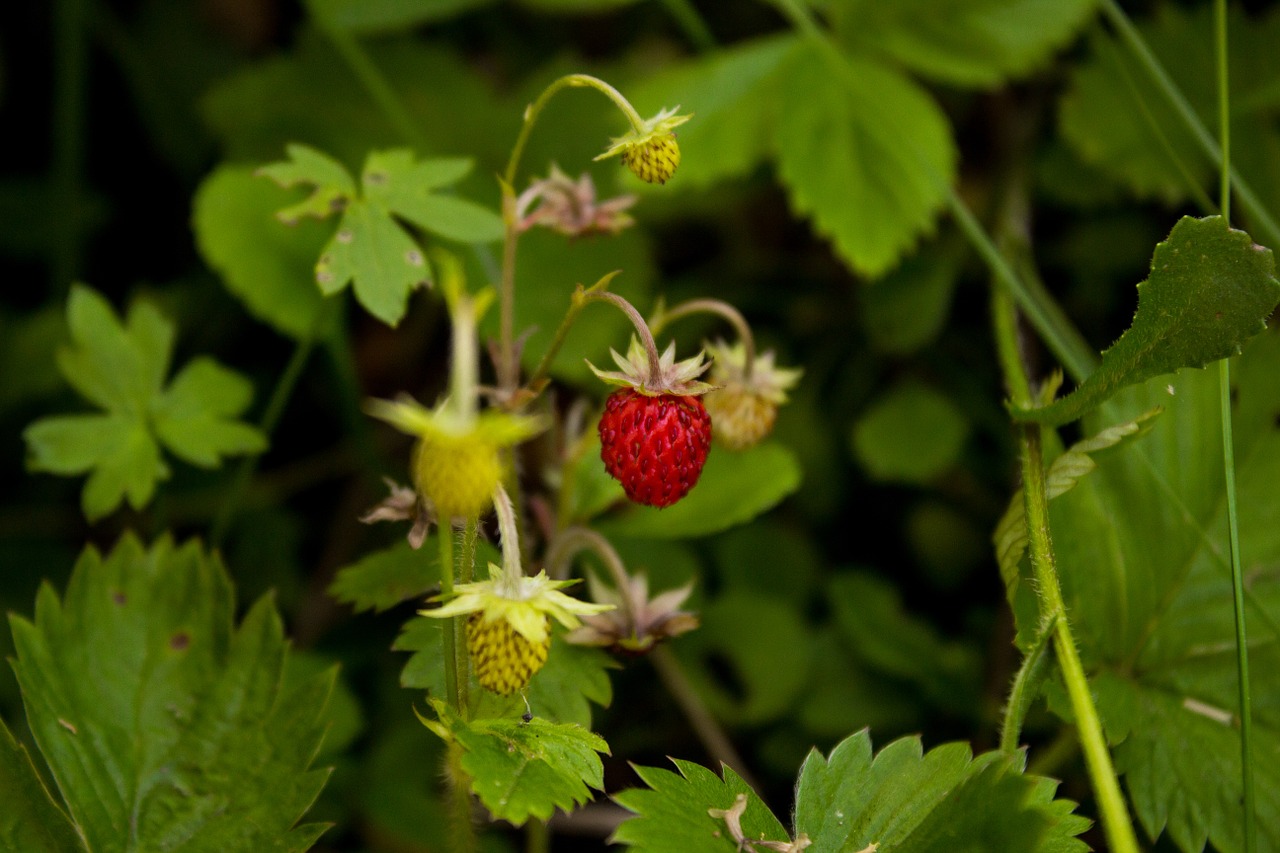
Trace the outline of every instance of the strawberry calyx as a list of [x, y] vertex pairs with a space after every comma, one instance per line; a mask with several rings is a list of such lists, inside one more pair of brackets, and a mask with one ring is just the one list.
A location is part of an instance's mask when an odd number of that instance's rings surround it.
[[679, 361], [675, 357], [675, 343], [671, 342], [655, 363], [639, 340], [633, 335], [626, 358], [611, 349], [611, 354], [620, 371], [602, 371], [588, 361], [588, 366], [599, 379], [607, 384], [623, 388], [629, 388], [644, 396], [655, 397], [664, 395], [687, 396], [700, 396], [713, 390], [716, 386], [698, 379], [710, 366], [703, 351], [691, 358]]

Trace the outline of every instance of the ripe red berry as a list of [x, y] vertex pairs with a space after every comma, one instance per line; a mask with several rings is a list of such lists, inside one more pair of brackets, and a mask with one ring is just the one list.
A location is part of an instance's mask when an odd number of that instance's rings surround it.
[[628, 498], [638, 503], [658, 507], [666, 507], [683, 498], [698, 481], [710, 447], [711, 421], [701, 400], [696, 396], [665, 394], [646, 396], [628, 387], [611, 393], [598, 427], [602, 446], [601, 455], [609, 474], [620, 481]]

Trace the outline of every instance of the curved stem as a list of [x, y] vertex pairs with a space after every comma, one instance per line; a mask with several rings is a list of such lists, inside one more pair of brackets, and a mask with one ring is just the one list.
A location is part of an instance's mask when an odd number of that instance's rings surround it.
[[1056, 626], [1056, 618], [1049, 622], [1042, 624], [1032, 647], [1025, 656], [1012, 685], [1001, 728], [1000, 747], [1003, 751], [1012, 752], [1018, 749], [1023, 724], [1032, 704], [1035, 700], [1048, 675], [1050, 658], [1049, 649]]
[[613, 305], [623, 312], [630, 319], [645, 350], [647, 356], [650, 376], [655, 378], [661, 374], [660, 356], [652, 333], [645, 320], [630, 302], [616, 294], [604, 291], [586, 291], [581, 296], [583, 303], [595, 301], [606, 302]]
[[630, 579], [626, 571], [624, 562], [613, 546], [604, 536], [589, 528], [579, 526], [565, 529], [556, 536], [546, 555], [547, 574], [557, 578], [567, 577], [569, 566], [573, 557], [582, 551], [589, 550], [597, 554], [606, 565], [619, 592], [620, 608], [631, 626], [637, 626], [637, 615], [632, 608], [633, 603], [628, 593]]
[[726, 319], [733, 325], [744, 348], [744, 380], [751, 380], [756, 354], [756, 346], [750, 326], [737, 308], [721, 300], [709, 298], [701, 298], [684, 302], [670, 309], [662, 310], [652, 322], [652, 331], [656, 334], [673, 321], [695, 313], [709, 313], [716, 314]]

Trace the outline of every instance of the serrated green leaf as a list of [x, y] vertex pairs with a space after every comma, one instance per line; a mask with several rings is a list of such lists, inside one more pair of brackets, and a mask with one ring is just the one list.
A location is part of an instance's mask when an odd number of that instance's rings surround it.
[[827, 758], [813, 750], [802, 767], [796, 790], [795, 824], [797, 832], [807, 834], [816, 849], [838, 853], [859, 853], [874, 844], [885, 850], [910, 850], [914, 853], [978, 853], [991, 850], [1026, 851], [1086, 851], [1088, 846], [1074, 838], [1090, 824], [1053, 800], [1056, 784], [1049, 780], [1022, 775], [1022, 755], [988, 752], [974, 759], [967, 744], [949, 743], [924, 753], [919, 737], [906, 738], [893, 742], [873, 757], [869, 734], [864, 730], [840, 743]]
[[568, 812], [592, 799], [588, 786], [603, 791], [603, 769], [598, 753], [609, 754], [608, 746], [602, 738], [575, 724], [554, 723], [535, 717], [527, 723], [520, 719], [483, 719], [464, 721], [453, 715], [444, 703], [433, 700], [432, 705], [444, 727], [463, 750], [461, 765], [471, 779], [471, 789], [494, 816], [520, 826], [532, 817], [545, 820], [558, 808]]
[[374, 316], [391, 326], [396, 325], [405, 313], [408, 298], [412, 290], [427, 283], [430, 276], [421, 249], [391, 217], [385, 208], [370, 202], [356, 201], [348, 206], [334, 235], [323, 249], [316, 266], [316, 280], [324, 294], [334, 294], [352, 283], [357, 300]]
[[285, 692], [279, 685], [287, 649], [279, 618], [265, 598], [252, 608], [238, 627], [233, 624], [234, 604], [227, 572], [193, 543], [178, 548], [163, 539], [148, 550], [129, 535], [106, 557], [89, 548], [78, 562], [62, 602], [47, 585], [38, 596], [34, 621], [11, 617], [17, 655], [15, 665], [31, 729], [75, 821], [90, 848], [106, 853], [136, 849], [304, 851], [323, 833], [323, 825], [296, 825], [323, 786], [327, 773], [308, 768], [323, 735], [333, 671]]
[[853, 426], [852, 447], [858, 460], [871, 476], [879, 480], [924, 483], [944, 473], [957, 463], [969, 432], [969, 423], [964, 414], [946, 395], [914, 380], [898, 384], [870, 406]]
[[271, 179], [281, 186], [287, 188], [302, 185], [312, 187], [311, 193], [305, 200], [279, 210], [276, 216], [286, 224], [294, 224], [306, 217], [324, 219], [345, 208], [348, 202], [356, 196], [355, 182], [342, 164], [322, 152], [308, 146], [294, 143], [286, 147], [287, 160], [264, 165], [257, 170], [257, 174]]
[[1054, 52], [1065, 46], [1091, 17], [1097, 0], [897, 0], [891, 3], [847, 2], [833, 4], [836, 29], [843, 42], [856, 52], [880, 52], [918, 73], [944, 83], [978, 87], [991, 86], [1009, 78], [1023, 76], [1049, 62]]
[[122, 325], [108, 302], [88, 287], [75, 286], [68, 301], [68, 322], [75, 343], [60, 353], [59, 366], [76, 389], [107, 410], [106, 414], [45, 418], [30, 425], [24, 433], [30, 469], [64, 475], [89, 474], [82, 495], [82, 507], [89, 520], [97, 520], [114, 510], [125, 498], [137, 510], [149, 503], [158, 482], [169, 477], [169, 468], [160, 453], [160, 440], [181, 458], [208, 467], [216, 466], [224, 455], [262, 450], [266, 441], [259, 431], [232, 419], [248, 405], [251, 388], [245, 380], [209, 359], [197, 359], [179, 373], [167, 389], [163, 387], [173, 344], [173, 325], [146, 301], [135, 302]]
[[328, 591], [336, 600], [353, 605], [356, 612], [371, 610], [381, 612], [410, 599], [422, 597], [440, 582], [438, 549], [425, 543], [422, 549], [416, 550], [406, 542], [402, 541], [390, 547], [367, 555], [356, 562], [339, 570]]
[[[794, 605], [755, 592], [729, 592], [702, 608], [700, 629], [681, 638], [675, 652], [686, 664], [687, 674], [715, 716], [735, 724], [758, 725], [774, 721], [799, 704], [812, 658], [811, 632]], [[727, 689], [720, 674], [725, 668], [733, 673], [734, 692]]]
[[239, 300], [253, 316], [294, 339], [322, 338], [327, 330], [316, 326], [326, 302], [314, 283], [314, 263], [323, 246], [329, 228], [313, 220], [304, 220], [291, 227], [283, 224], [273, 215], [288, 198], [279, 188], [254, 176], [249, 168], [223, 165], [207, 176], [195, 193], [192, 217], [197, 245], [206, 263], [220, 275], [228, 291]]
[[[777, 443], [765, 443], [740, 454], [712, 450], [697, 484], [678, 504], [662, 509], [629, 504], [619, 513], [603, 520], [596, 526], [605, 536], [672, 538], [686, 538], [712, 534], [749, 521], [770, 509], [798, 488], [800, 483], [799, 465], [790, 450]], [[597, 455], [591, 464], [604, 465]]]
[[377, 201], [398, 216], [428, 231], [449, 239], [469, 243], [485, 243], [501, 239], [504, 229], [501, 217], [489, 209], [463, 198], [433, 193], [434, 189], [450, 185], [465, 176], [472, 168], [472, 160], [461, 158], [415, 161], [411, 152], [404, 148], [391, 151], [371, 153], [366, 163], [362, 180], [366, 198]]
[[0, 799], [5, 805], [0, 814], [0, 844], [4, 849], [24, 853], [84, 853], [84, 848], [68, 816], [59, 808], [42, 782], [25, 748], [16, 742], [4, 721], [0, 718]]
[[1220, 216], [1199, 219], [1182, 217], [1166, 239], [1155, 248], [1149, 277], [1138, 285], [1138, 307], [1130, 327], [1104, 354], [1100, 366], [1071, 394], [1039, 409], [1011, 408], [1015, 418], [1059, 425], [1078, 419], [1121, 388], [1187, 367], [1200, 367], [1237, 353], [1244, 342], [1266, 328], [1266, 319], [1280, 300], [1280, 283], [1274, 276], [1274, 261], [1270, 249], [1254, 244], [1247, 233], [1227, 228]]
[[490, 5], [494, 0], [309, 0], [308, 6], [314, 16], [323, 19], [328, 26], [355, 33], [365, 34], [405, 30], [429, 23], [446, 20], [471, 10]]
[[[1116, 758], [1143, 826], [1154, 836], [1163, 830], [1186, 852], [1200, 851], [1205, 835], [1217, 850], [1239, 850], [1241, 779], [1239, 732], [1232, 719], [1237, 707], [1233, 609], [1222, 463], [1218, 448], [1221, 425], [1216, 372], [1189, 371], [1125, 390], [1085, 423], [1093, 429], [1100, 418], [1131, 418], [1158, 403], [1167, 410], [1144, 439], [1107, 456], [1090, 476], [1050, 504], [1050, 519], [1065, 601], [1110, 739], [1117, 741]], [[1269, 332], [1251, 342], [1238, 362], [1235, 446], [1241, 558], [1250, 579], [1245, 591], [1251, 664], [1256, 673], [1275, 672], [1280, 664], [1280, 577], [1271, 569], [1280, 562], [1276, 483], [1280, 475], [1280, 385], [1280, 338]], [[1254, 747], [1261, 756], [1280, 743], [1280, 681], [1261, 675], [1254, 680]], [[1280, 782], [1266, 761], [1255, 759], [1260, 849], [1280, 848]]]
[[709, 809], [730, 810], [739, 794], [747, 797], [746, 808], [740, 817], [743, 834], [746, 838], [784, 841], [791, 839], [784, 827], [750, 787], [731, 768], [723, 767], [723, 780], [709, 770], [691, 762], [672, 759], [680, 774], [659, 768], [635, 767], [637, 773], [648, 788], [632, 788], [613, 795], [615, 801], [638, 816], [621, 824], [610, 839], [611, 843], [627, 844], [634, 853], [669, 853], [676, 850], [703, 853], [733, 853], [742, 849], [731, 837], [724, 819], [710, 816]]
[[831, 239], [838, 256], [855, 271], [873, 277], [886, 273], [932, 225], [955, 173], [956, 152], [947, 119], [929, 94], [907, 78], [876, 62], [845, 56], [848, 67], [833, 80], [831, 66], [814, 50], [797, 51], [780, 74], [782, 105], [775, 134], [779, 171], [795, 210], [813, 218], [816, 231]]
[[669, 184], [673, 188], [705, 186], [721, 180], [744, 176], [759, 165], [770, 152], [771, 129], [779, 106], [776, 73], [796, 47], [799, 38], [791, 34], [759, 39], [725, 48], [707, 56], [661, 70], [628, 89], [628, 96], [644, 115], [655, 115], [659, 109], [680, 105], [681, 113], [692, 113], [696, 119], [679, 128], [678, 139], [682, 156], [677, 178]]

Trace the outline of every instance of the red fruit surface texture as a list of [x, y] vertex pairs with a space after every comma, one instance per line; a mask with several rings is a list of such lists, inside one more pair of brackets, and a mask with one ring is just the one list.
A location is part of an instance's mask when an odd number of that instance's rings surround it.
[[694, 396], [666, 395], [646, 396], [628, 388], [613, 392], [608, 399], [598, 428], [602, 447], [601, 455], [608, 473], [621, 483], [628, 498], [637, 503], [657, 507], [666, 507], [682, 499], [698, 481], [710, 447], [711, 421], [701, 400]]

